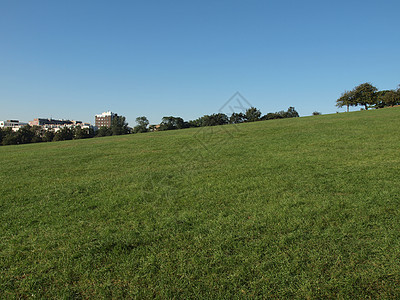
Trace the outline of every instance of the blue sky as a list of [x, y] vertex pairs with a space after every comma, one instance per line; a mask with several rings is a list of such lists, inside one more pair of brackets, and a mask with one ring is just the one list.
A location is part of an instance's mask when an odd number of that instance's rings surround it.
[[126, 116], [130, 125], [135, 125], [135, 118], [144, 115], [153, 123], [158, 123], [164, 115], [180, 116], [187, 120], [216, 112], [237, 90], [264, 114], [286, 109], [292, 105], [303, 116], [313, 112], [336, 113], [335, 102], [342, 92], [364, 82], [370, 82], [380, 89], [395, 89], [399, 83], [400, 62], [399, 57], [400, 43], [398, 19], [400, 1], [263, 1], [259, 0], [147, 1], [106, 1], [0, 0], [0, 120], [9, 119], [31, 120], [36, 117], [46, 117], [74, 119], [92, 122], [95, 114], [110, 110]]

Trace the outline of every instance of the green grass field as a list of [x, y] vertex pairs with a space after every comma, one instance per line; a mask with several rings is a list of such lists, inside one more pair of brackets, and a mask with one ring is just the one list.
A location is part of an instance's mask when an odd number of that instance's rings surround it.
[[379, 110], [267, 121], [252, 123], [71, 141], [0, 147], [0, 298], [153, 298], [399, 298], [400, 292], [400, 107]]

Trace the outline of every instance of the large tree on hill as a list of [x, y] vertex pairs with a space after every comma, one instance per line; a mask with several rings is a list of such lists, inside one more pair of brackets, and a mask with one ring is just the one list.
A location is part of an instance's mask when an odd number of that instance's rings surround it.
[[376, 87], [369, 83], [364, 83], [357, 86], [354, 90], [354, 95], [356, 103], [364, 106], [366, 110], [368, 110], [368, 106], [377, 104], [377, 93], [378, 89]]

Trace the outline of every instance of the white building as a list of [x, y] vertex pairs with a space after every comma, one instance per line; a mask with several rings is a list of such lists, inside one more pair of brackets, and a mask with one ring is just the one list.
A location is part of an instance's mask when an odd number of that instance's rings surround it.
[[12, 128], [13, 131], [17, 131], [22, 127], [26, 125], [28, 125], [28, 123], [19, 122], [19, 120], [9, 120], [5, 121], [0, 121], [0, 128]]

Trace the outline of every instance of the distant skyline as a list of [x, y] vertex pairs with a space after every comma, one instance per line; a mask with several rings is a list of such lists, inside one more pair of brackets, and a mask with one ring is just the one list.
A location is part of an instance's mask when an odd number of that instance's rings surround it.
[[162, 116], [179, 116], [186, 120], [195, 119], [205, 114], [216, 113], [227, 100], [238, 91], [264, 114], [281, 110], [294, 106], [301, 116], [311, 115], [314, 110], [324, 114], [345, 111], [334, 106], [341, 93], [365, 82], [370, 82], [380, 90], [396, 88], [400, 84], [398, 55], [400, 48], [400, 39], [398, 35], [398, 16], [400, 1], [263, 1], [259, 0], [237, 1], [233, 0], [209, 1], [100, 1], [1, 0], [0, 5], [0, 120], [17, 119], [26, 122], [38, 117], [71, 119], [94, 123], [94, 115], [110, 110], [126, 117], [130, 126], [134, 126], [136, 117], [145, 115], [152, 124], [160, 123]]

